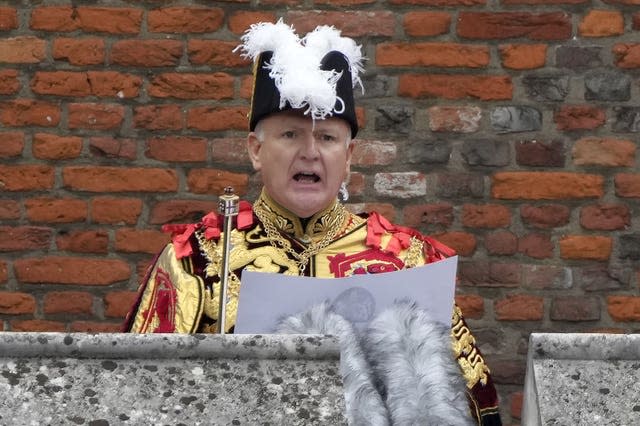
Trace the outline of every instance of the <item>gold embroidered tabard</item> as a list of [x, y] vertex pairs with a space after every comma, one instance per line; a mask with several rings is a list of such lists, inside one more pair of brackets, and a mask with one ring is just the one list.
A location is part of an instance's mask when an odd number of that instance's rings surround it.
[[467, 387], [470, 389], [479, 382], [483, 385], [487, 384], [488, 375], [490, 372], [482, 356], [478, 351], [475, 344], [475, 339], [468, 328], [465, 324], [462, 317], [462, 312], [458, 306], [454, 306], [452, 321], [452, 328], [451, 332], [454, 355], [457, 359], [467, 382]]

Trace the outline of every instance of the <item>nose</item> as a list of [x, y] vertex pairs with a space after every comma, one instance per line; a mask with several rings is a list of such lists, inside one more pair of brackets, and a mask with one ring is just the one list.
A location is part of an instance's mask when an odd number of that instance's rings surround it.
[[300, 150], [300, 154], [303, 159], [316, 160], [319, 156], [318, 143], [316, 139], [314, 134], [310, 134], [304, 137]]

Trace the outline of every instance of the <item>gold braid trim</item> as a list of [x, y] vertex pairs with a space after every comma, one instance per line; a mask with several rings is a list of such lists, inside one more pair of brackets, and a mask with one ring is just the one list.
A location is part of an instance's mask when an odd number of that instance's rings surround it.
[[452, 328], [451, 332], [454, 355], [457, 359], [467, 383], [467, 387], [471, 390], [479, 381], [482, 385], [486, 385], [488, 378], [489, 370], [482, 356], [478, 351], [475, 345], [475, 339], [468, 328], [464, 323], [461, 310], [458, 306], [454, 306], [452, 321]]

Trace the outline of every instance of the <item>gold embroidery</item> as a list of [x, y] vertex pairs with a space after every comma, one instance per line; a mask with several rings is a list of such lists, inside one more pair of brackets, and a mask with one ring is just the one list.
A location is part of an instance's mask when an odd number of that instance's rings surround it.
[[452, 322], [453, 326], [451, 332], [454, 355], [457, 359], [467, 383], [469, 390], [479, 382], [483, 385], [487, 384], [489, 370], [483, 358], [478, 352], [475, 346], [475, 339], [468, 328], [464, 323], [462, 317], [462, 313], [459, 307], [455, 306], [453, 311]]
[[[310, 219], [310, 223], [307, 228], [311, 230], [311, 236], [306, 235], [297, 237], [308, 244], [302, 252], [298, 252], [293, 249], [290, 242], [280, 232], [292, 228], [283, 222], [287, 222], [285, 218], [277, 214], [274, 210], [264, 199], [267, 195], [263, 193], [261, 197], [254, 204], [254, 212], [263, 224], [269, 242], [275, 250], [285, 252], [294, 258], [300, 275], [303, 275], [310, 259], [324, 248], [328, 246], [343, 228], [348, 214], [346, 210], [340, 203], [336, 202], [327, 210], [315, 215]], [[321, 235], [320, 239], [313, 239]]]
[[410, 241], [410, 245], [406, 253], [404, 261], [406, 268], [410, 268], [423, 265], [424, 264], [423, 247], [423, 241], [415, 237], [411, 237]]

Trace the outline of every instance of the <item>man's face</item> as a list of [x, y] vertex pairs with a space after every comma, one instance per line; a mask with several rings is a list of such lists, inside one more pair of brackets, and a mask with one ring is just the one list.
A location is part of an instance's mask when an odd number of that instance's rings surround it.
[[343, 119], [333, 118], [314, 120], [295, 111], [287, 111], [270, 115], [260, 121], [256, 130], [248, 135], [247, 144], [250, 157], [255, 170], [260, 171], [265, 190], [275, 201], [295, 214], [303, 218], [309, 217], [330, 205], [337, 195], [340, 185], [346, 178], [349, 172], [353, 145], [346, 143], [351, 133], [349, 125]]

